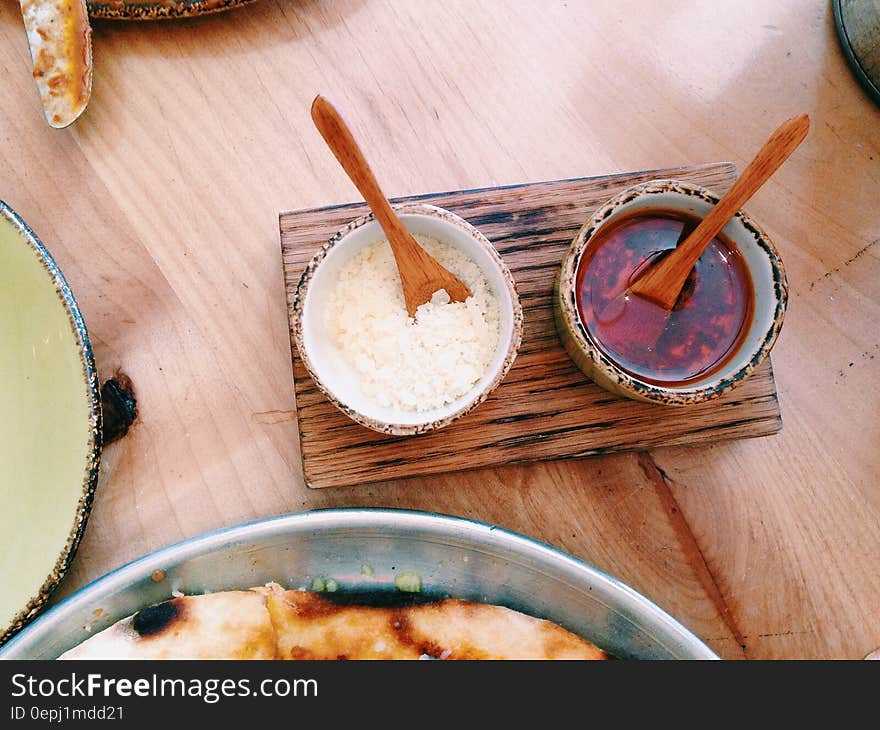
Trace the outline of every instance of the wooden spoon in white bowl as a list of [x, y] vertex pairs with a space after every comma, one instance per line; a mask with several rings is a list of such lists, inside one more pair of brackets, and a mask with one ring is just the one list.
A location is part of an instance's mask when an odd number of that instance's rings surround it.
[[400, 275], [406, 308], [410, 316], [414, 317], [419, 306], [430, 301], [434, 293], [442, 289], [446, 291], [452, 302], [462, 302], [472, 295], [468, 287], [425, 251], [405, 228], [380, 188], [372, 171], [353, 135], [336, 108], [325, 97], [318, 95], [313, 102], [311, 109], [313, 122], [333, 153], [372, 211], [387, 237], [392, 249]]

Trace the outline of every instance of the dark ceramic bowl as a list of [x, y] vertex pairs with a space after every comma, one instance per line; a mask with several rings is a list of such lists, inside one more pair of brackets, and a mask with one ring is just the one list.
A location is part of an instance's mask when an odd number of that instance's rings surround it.
[[90, 18], [103, 18], [117, 20], [154, 20], [189, 17], [220, 12], [254, 2], [254, 0], [109, 0], [86, 0]]

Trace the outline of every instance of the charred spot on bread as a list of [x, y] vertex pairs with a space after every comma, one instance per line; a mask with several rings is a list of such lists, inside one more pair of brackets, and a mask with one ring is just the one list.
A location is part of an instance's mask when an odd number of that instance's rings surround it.
[[165, 631], [174, 623], [180, 620], [184, 612], [184, 604], [178, 597], [164, 602], [150, 606], [134, 614], [132, 621], [132, 627], [140, 637], [154, 636]]
[[313, 592], [294, 592], [284, 599], [285, 603], [292, 609], [300, 619], [312, 619], [330, 616], [337, 613], [341, 610], [338, 606], [324, 599], [323, 596]]
[[291, 660], [312, 660], [316, 659], [315, 653], [305, 647], [297, 646], [293, 646], [290, 650], [289, 655], [287, 658]]
[[329, 593], [321, 593], [320, 596], [325, 602], [339, 606], [350, 606], [378, 608], [398, 609], [428, 603], [433, 603], [446, 598], [445, 594], [435, 594], [424, 590], [420, 593], [402, 592], [393, 587], [388, 589], [357, 590], [347, 589]]

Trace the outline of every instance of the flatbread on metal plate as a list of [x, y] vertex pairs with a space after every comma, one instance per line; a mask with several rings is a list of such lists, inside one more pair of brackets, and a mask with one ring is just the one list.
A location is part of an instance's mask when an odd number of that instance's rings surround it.
[[317, 593], [298, 590], [286, 591], [275, 583], [245, 591], [234, 591], [176, 598], [145, 609], [113, 625], [62, 655], [60, 659], [133, 658], [182, 659], [353, 659], [569, 659], [592, 660], [609, 658], [606, 652], [552, 622], [528, 616], [500, 606], [450, 599], [399, 607], [381, 607], [338, 602]]

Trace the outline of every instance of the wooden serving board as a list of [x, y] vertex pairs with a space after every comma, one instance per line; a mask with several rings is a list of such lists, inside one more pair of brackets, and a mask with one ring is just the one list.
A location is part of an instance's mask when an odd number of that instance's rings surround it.
[[[333, 487], [536, 460], [582, 457], [610, 452], [769, 435], [781, 429], [781, 415], [769, 360], [738, 388], [719, 400], [693, 407], [677, 408], [642, 403], [615, 396], [592, 383], [576, 368], [560, 344], [554, 327], [551, 295], [561, 259], [582, 224], [597, 206], [628, 186], [653, 179], [672, 178], [691, 181], [723, 193], [733, 181], [736, 171], [730, 162], [705, 165], [399, 198], [393, 202], [426, 202], [454, 211], [482, 231], [497, 248], [513, 273], [524, 310], [524, 338], [516, 361], [504, 381], [484, 403], [455, 423], [437, 431], [413, 437], [386, 436], [360, 426], [336, 409], [314, 385], [291, 340], [294, 379], [304, 476], [310, 487]], [[289, 317], [301, 272], [319, 248], [343, 225], [368, 211], [364, 202], [282, 213], [280, 219], [282, 253]]]

